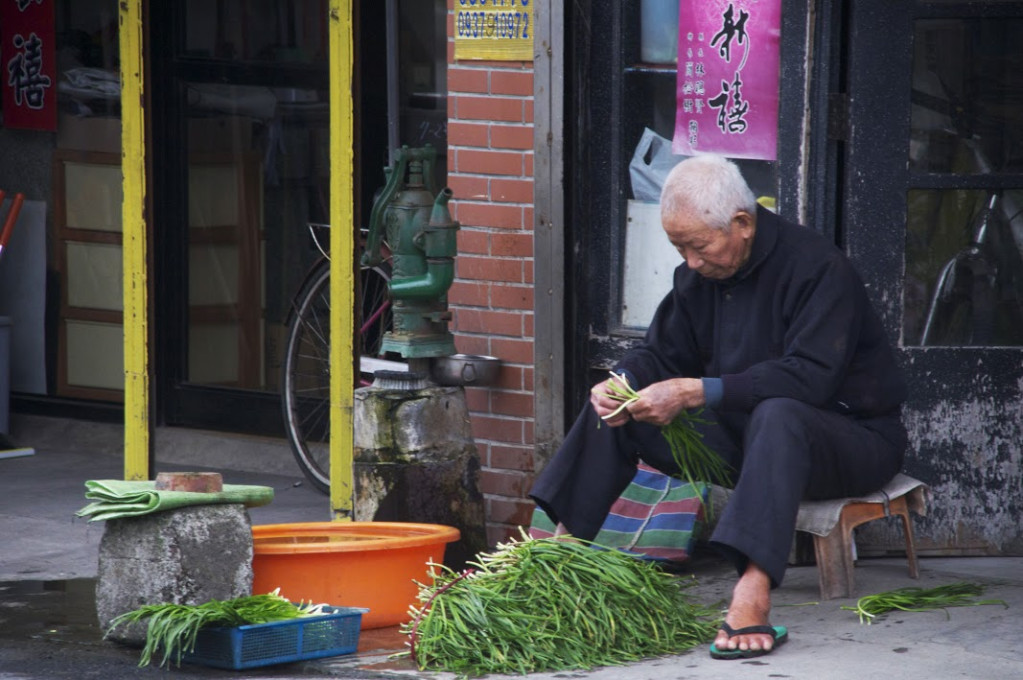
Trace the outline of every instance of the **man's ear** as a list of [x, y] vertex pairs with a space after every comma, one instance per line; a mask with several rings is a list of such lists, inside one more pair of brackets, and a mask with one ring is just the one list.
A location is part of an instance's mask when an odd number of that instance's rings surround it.
[[737, 230], [744, 238], [752, 238], [755, 232], [756, 226], [756, 220], [755, 216], [746, 211], [740, 210], [733, 215], [731, 223], [731, 228]]

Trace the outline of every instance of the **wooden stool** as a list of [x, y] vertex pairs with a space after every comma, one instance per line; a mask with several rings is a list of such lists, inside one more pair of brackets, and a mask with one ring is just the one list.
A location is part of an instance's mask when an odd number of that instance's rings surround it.
[[797, 530], [813, 533], [821, 594], [823, 600], [852, 597], [854, 590], [854, 548], [852, 534], [854, 528], [872, 520], [899, 515], [902, 521], [910, 578], [918, 578], [919, 570], [909, 510], [921, 515], [926, 514], [926, 486], [921, 482], [900, 473], [880, 491], [862, 498], [848, 498], [823, 501], [808, 501], [801, 504], [797, 522]]

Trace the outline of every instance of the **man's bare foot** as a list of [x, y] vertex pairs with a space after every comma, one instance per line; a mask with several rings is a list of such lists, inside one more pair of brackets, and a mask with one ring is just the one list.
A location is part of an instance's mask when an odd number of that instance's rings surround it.
[[[756, 565], [751, 562], [734, 588], [732, 600], [725, 618], [725, 623], [735, 631], [751, 626], [769, 626], [770, 604], [770, 576]], [[713, 645], [719, 650], [770, 651], [774, 644], [774, 639], [770, 634], [760, 633], [729, 636], [726, 631], [720, 629]]]
[[562, 524], [558, 522], [553, 537], [562, 541], [577, 543], [581, 542], [572, 535], [570, 531]]

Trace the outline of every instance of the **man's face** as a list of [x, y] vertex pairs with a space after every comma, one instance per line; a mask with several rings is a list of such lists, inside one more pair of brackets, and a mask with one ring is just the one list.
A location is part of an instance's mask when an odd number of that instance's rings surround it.
[[752, 217], [743, 210], [733, 216], [729, 229], [723, 230], [711, 228], [699, 221], [686, 217], [664, 222], [663, 226], [670, 241], [686, 261], [689, 267], [700, 275], [710, 279], [727, 279], [736, 273], [749, 257], [752, 245], [755, 223]]

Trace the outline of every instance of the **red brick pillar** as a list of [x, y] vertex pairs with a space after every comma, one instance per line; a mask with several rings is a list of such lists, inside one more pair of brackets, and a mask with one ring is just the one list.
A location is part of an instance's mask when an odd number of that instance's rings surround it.
[[492, 544], [518, 534], [518, 526], [529, 524], [533, 504], [526, 497], [534, 474], [533, 397], [534, 290], [533, 285], [533, 71], [532, 62], [453, 61], [452, 18], [448, 28], [448, 184], [453, 191], [452, 214], [460, 223], [455, 281], [448, 293], [457, 350], [463, 353], [493, 355], [504, 361], [496, 386], [466, 389], [473, 430], [483, 468], [480, 484], [486, 499], [488, 538]]

